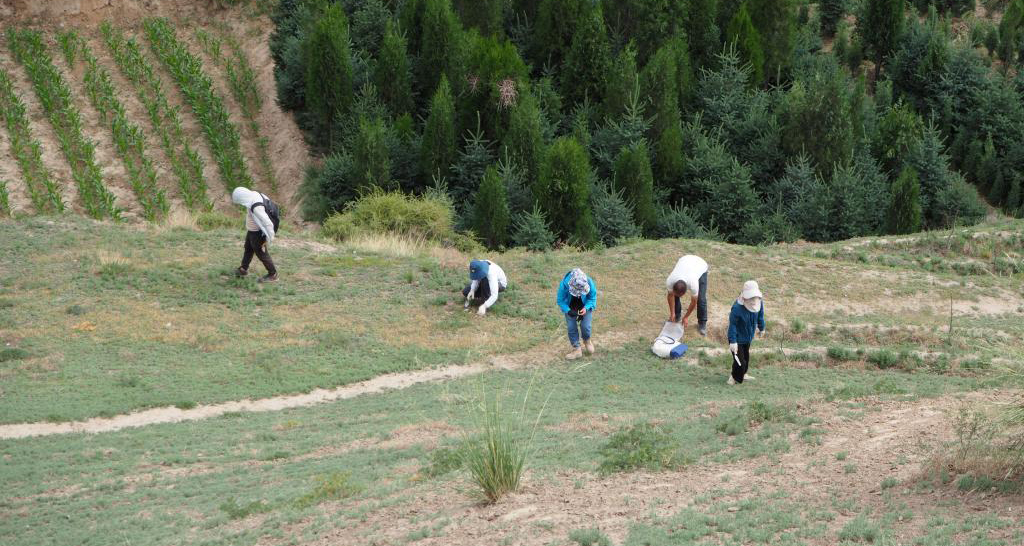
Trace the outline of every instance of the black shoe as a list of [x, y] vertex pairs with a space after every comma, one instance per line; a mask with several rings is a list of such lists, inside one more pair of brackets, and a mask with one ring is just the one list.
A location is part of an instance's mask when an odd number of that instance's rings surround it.
[[707, 332], [707, 328], [706, 325], [704, 325], [698, 327], [699, 334], [702, 336], [706, 336]]
[[240, 267], [236, 269], [235, 274], [236, 277], [245, 277], [248, 273], [247, 269]]
[[275, 282], [279, 279], [277, 273], [273, 273], [275, 274], [269, 274], [260, 278], [258, 282], [262, 283], [267, 282]]

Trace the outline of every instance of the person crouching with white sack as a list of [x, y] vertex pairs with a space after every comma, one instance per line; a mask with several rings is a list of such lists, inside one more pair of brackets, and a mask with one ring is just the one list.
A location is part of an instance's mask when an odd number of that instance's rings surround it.
[[755, 336], [755, 331], [759, 330], [763, 338], [765, 330], [765, 324], [762, 294], [756, 281], [751, 280], [744, 283], [741, 294], [733, 304], [730, 314], [728, 333], [729, 346], [732, 357], [732, 369], [727, 384], [731, 385], [742, 382], [746, 379], [753, 379], [752, 375], [748, 374], [750, 357], [750, 346]]

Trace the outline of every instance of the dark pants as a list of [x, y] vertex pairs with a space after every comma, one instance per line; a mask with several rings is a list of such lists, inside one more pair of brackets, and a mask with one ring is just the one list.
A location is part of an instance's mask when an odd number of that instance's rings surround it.
[[[486, 300], [490, 298], [491, 293], [490, 292], [489, 284], [485, 279], [480, 282], [474, 295], [474, 298], [471, 304], [479, 306], [483, 304]], [[462, 292], [463, 296], [467, 297], [471, 288], [471, 283], [466, 285]], [[499, 284], [499, 293], [504, 292], [506, 288]]]
[[[699, 293], [697, 299], [697, 305], [698, 327], [706, 327], [708, 319], [707, 312], [707, 296], [708, 272], [705, 272], [699, 279], [698, 285]], [[681, 298], [677, 296], [675, 299], [675, 312], [677, 319], [681, 322], [684, 313]]]
[[750, 343], [746, 344], [738, 344], [738, 350], [733, 356], [732, 370], [731, 373], [733, 379], [738, 383], [742, 383], [745, 375], [749, 369], [749, 357]]
[[261, 231], [248, 231], [246, 237], [243, 257], [241, 265], [241, 269], [248, 270], [254, 254], [260, 260], [267, 270], [268, 275], [276, 275], [276, 269], [272, 260], [269, 254], [264, 248], [265, 236]]

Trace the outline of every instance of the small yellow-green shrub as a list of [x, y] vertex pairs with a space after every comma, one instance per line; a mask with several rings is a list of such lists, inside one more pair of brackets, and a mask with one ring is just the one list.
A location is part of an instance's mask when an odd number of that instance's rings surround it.
[[324, 222], [322, 231], [324, 235], [342, 242], [350, 239], [359, 234], [378, 233], [387, 233], [440, 242], [453, 240], [457, 237], [454, 227], [454, 213], [450, 201], [439, 195], [410, 196], [400, 192], [385, 192], [381, 190], [376, 190], [350, 203], [342, 213], [334, 213]]

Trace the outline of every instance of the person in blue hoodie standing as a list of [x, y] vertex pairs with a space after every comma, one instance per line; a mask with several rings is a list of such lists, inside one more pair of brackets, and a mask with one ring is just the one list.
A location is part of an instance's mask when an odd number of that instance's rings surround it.
[[582, 357], [584, 348], [588, 354], [593, 354], [595, 350], [591, 338], [593, 314], [596, 308], [597, 290], [594, 281], [579, 268], [575, 268], [565, 275], [559, 287], [557, 294], [557, 303], [563, 314], [567, 324], [568, 338], [574, 350], [565, 356], [569, 361]]
[[728, 339], [733, 361], [731, 373], [726, 383], [730, 385], [742, 383], [745, 379], [753, 379], [753, 376], [747, 373], [749, 369], [749, 350], [756, 331], [760, 331], [762, 338], [765, 332], [765, 324], [762, 294], [756, 281], [751, 280], [744, 283], [741, 293], [732, 307], [730, 314], [728, 333]]

